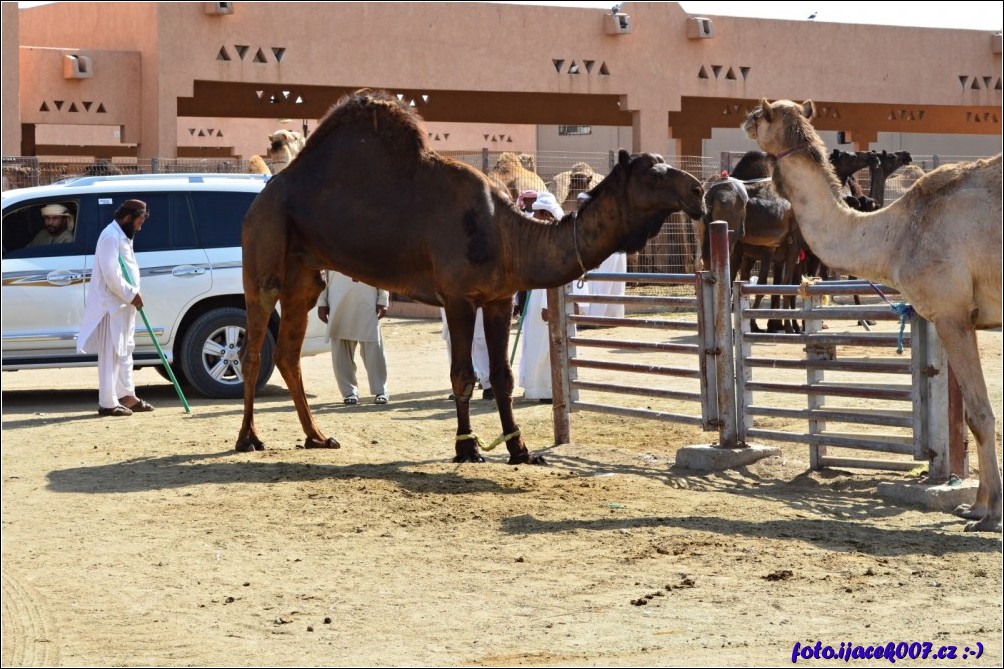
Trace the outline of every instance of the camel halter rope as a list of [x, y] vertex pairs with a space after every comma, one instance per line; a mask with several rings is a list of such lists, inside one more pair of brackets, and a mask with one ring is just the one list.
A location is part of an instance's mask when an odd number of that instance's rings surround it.
[[777, 155], [775, 159], [779, 161], [783, 158], [802, 150], [808, 148], [808, 143], [803, 143], [791, 148], [786, 150]]
[[902, 355], [903, 351], [904, 331], [907, 320], [912, 317], [915, 312], [910, 304], [902, 302], [898, 302], [894, 303], [887, 298], [874, 282], [868, 281], [869, 284], [875, 291], [886, 303], [890, 305], [892, 312], [900, 317], [900, 325], [897, 343], [897, 353]]

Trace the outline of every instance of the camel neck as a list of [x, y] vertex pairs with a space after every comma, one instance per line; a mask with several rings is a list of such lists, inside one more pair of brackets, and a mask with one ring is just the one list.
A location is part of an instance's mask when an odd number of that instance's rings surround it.
[[597, 266], [604, 256], [593, 259], [599, 253], [588, 240], [588, 235], [584, 235], [583, 222], [578, 220], [576, 213], [565, 217], [560, 223], [544, 223], [520, 217], [507, 223], [512, 232], [508, 255], [514, 270], [513, 275], [522, 278], [522, 283], [517, 289], [562, 286], [578, 278], [590, 267]]
[[889, 225], [886, 218], [875, 213], [865, 214], [854, 211], [839, 201], [826, 172], [808, 154], [791, 155], [779, 168], [775, 176], [792, 205], [793, 210], [804, 239], [815, 254], [828, 266], [861, 277], [885, 283], [892, 283], [887, 271], [889, 263], [882, 253], [888, 247]]

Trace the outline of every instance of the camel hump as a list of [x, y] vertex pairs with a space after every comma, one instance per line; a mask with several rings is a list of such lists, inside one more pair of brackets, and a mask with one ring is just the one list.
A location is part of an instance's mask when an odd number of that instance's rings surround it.
[[925, 196], [930, 196], [952, 185], [974, 173], [990, 175], [988, 186], [1000, 191], [1002, 183], [1002, 156], [999, 154], [994, 157], [969, 163], [960, 163], [944, 165], [924, 175], [917, 180], [912, 189]]
[[382, 91], [364, 91], [344, 97], [331, 107], [316, 129], [307, 140], [301, 155], [311, 153], [324, 142], [326, 138], [345, 128], [352, 127], [354, 133], [375, 135], [383, 145], [391, 149], [400, 159], [410, 155], [417, 157], [428, 151], [427, 132], [421, 119], [405, 102]]

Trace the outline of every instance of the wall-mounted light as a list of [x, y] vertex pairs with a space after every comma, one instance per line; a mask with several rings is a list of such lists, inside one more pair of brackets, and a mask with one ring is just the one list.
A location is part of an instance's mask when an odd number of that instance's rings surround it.
[[1002, 54], [1002, 32], [997, 32], [992, 35], [992, 53], [996, 55]]

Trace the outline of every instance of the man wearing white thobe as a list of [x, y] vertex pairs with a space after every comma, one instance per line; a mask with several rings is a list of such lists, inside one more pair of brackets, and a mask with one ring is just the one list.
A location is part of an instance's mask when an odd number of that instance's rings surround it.
[[[81, 353], [96, 353], [98, 357], [99, 391], [99, 414], [103, 416], [128, 416], [135, 412], [153, 411], [153, 405], [136, 398], [132, 372], [136, 311], [144, 305], [140, 293], [140, 272], [133, 248], [133, 239], [149, 216], [147, 205], [140, 200], [127, 200], [116, 210], [115, 219], [101, 232], [96, 245], [93, 268], [87, 290], [85, 307], [77, 342], [77, 350]], [[132, 282], [126, 281], [121, 264], [126, 267]]]

